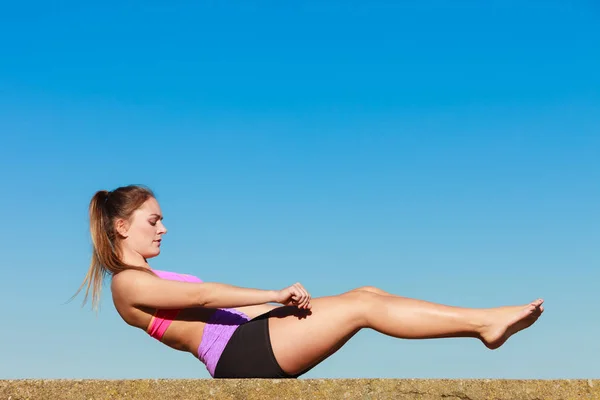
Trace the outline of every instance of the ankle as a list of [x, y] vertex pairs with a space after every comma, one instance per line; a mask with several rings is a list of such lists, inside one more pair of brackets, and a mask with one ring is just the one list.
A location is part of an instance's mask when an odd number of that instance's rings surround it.
[[477, 314], [474, 316], [470, 322], [471, 330], [476, 337], [481, 339], [486, 332], [487, 332], [492, 324], [489, 314], [486, 310], [478, 310]]

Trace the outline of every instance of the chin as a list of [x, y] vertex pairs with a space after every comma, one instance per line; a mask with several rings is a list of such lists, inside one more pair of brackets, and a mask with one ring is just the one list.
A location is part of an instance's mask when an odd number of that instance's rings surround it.
[[157, 249], [144, 255], [144, 258], [148, 259], [156, 257], [160, 254], [160, 249]]

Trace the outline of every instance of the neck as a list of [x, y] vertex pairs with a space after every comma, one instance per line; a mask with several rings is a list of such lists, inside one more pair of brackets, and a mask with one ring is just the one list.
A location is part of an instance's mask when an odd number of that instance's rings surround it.
[[127, 249], [123, 249], [121, 258], [124, 263], [128, 265], [136, 266], [150, 269], [151, 268], [146, 259], [138, 253], [132, 251]]

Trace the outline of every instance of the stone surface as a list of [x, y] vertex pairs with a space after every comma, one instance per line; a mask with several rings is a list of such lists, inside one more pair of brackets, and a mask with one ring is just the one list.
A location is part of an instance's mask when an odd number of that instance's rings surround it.
[[212, 379], [184, 380], [167, 379], [162, 380], [0, 380], [0, 400], [45, 399], [79, 399], [84, 400], [129, 399], [143, 400], [158, 399], [233, 399], [237, 400], [272, 399], [393, 399], [498, 400], [552, 400], [589, 399], [600, 400], [600, 380], [454, 380], [402, 379], [310, 379], [288, 380], [216, 380]]

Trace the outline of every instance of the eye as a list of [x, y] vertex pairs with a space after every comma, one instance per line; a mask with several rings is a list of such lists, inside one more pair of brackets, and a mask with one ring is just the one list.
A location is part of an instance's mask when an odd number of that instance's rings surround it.
[[150, 225], [155, 226], [156, 226], [156, 223], [158, 222], [154, 221], [149, 221]]

